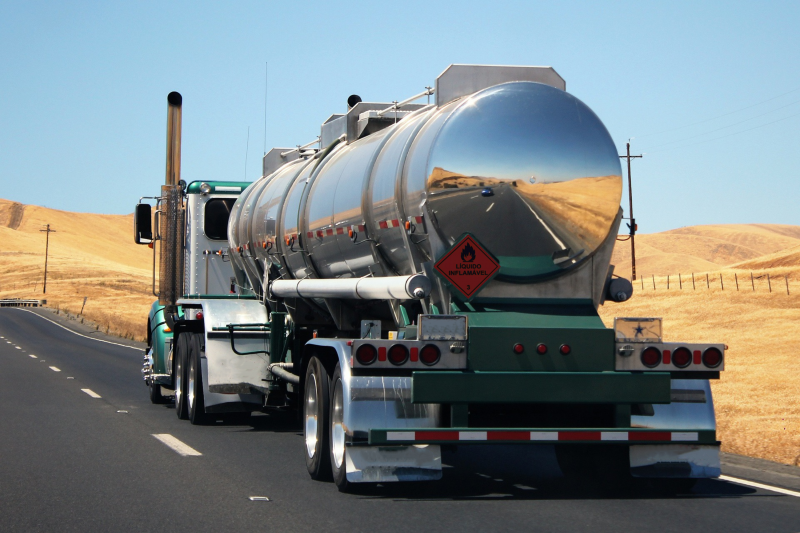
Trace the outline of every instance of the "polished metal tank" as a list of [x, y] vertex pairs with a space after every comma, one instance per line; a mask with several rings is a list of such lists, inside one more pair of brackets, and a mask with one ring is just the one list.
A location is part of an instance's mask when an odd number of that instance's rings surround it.
[[438, 106], [430, 105], [406, 115], [401, 121], [356, 140], [339, 142], [325, 151], [293, 161], [255, 182], [236, 202], [229, 222], [229, 237], [234, 265], [246, 274], [257, 293], [263, 291], [266, 270], [270, 279], [341, 278], [406, 275], [430, 271], [430, 267], [462, 234], [471, 233], [500, 261], [499, 283], [539, 284], [577, 268], [591, 257], [616, 229], [622, 190], [621, 168], [614, 143], [601, 121], [584, 103], [563, 90], [543, 83], [513, 81], [489, 87]]

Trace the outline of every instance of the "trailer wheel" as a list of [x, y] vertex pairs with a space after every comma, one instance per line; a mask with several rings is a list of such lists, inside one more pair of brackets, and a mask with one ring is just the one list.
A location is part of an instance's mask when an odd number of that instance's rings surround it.
[[337, 364], [331, 383], [330, 392], [331, 396], [330, 405], [330, 422], [329, 426], [330, 432], [329, 438], [330, 446], [330, 460], [333, 479], [340, 491], [347, 492], [353, 487], [346, 478], [346, 449], [345, 444], [343, 388], [341, 372], [341, 366]]
[[175, 408], [178, 418], [184, 420], [188, 418], [186, 399], [185, 363], [188, 350], [187, 334], [179, 335], [174, 350], [174, 374], [175, 396]]
[[201, 358], [203, 334], [198, 333], [194, 333], [189, 336], [188, 365], [187, 393], [186, 400], [188, 411], [189, 420], [194, 425], [201, 425], [207, 422], [207, 417], [205, 412]]
[[329, 405], [329, 385], [330, 379], [320, 360], [316, 357], [312, 357], [307, 368], [305, 379], [304, 404], [303, 413], [305, 450], [307, 468], [312, 479], [319, 480], [326, 479], [330, 474], [330, 459], [328, 435]]

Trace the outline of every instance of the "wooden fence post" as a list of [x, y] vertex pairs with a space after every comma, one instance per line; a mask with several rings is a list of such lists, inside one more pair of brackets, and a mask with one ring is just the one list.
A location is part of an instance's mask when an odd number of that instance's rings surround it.
[[682, 289], [682, 282], [681, 275], [679, 272], [679, 289], [683, 290]]
[[754, 285], [753, 274], [751, 270], [751, 283], [753, 292], [755, 290], [754, 287]]
[[787, 294], [787, 295], [791, 294], [789, 292], [788, 279], [788, 275], [784, 275], [785, 279]]
[[767, 274], [767, 278], [768, 282], [769, 291], [771, 294], [771, 285], [770, 278], [769, 274]]
[[706, 275], [707, 281], [707, 289], [710, 289], [710, 285], [708, 272]]
[[736, 290], [739, 291], [738, 281], [738, 277], [736, 272], [735, 274]]
[[693, 275], [693, 271], [691, 275], [692, 276], [692, 280], [693, 290], [696, 290], [695, 284], [695, 280]]
[[670, 281], [670, 277], [668, 274], [667, 283], [667, 288], [669, 291]]
[[654, 275], [652, 275], [653, 289], [653, 290], [657, 290], [656, 289], [654, 278]]
[[721, 289], [724, 290], [724, 288], [723, 277], [721, 273], [720, 272], [720, 277]]

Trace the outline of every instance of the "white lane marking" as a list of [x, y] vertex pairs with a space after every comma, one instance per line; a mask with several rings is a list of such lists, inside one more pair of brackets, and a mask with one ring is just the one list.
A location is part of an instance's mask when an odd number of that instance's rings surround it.
[[251, 501], [261, 501], [268, 502], [271, 500], [267, 497], [263, 496], [250, 496], [249, 499]]
[[101, 342], [132, 349], [139, 351], [143, 350], [137, 347], [126, 345], [92, 337], [78, 333], [56, 322], [31, 311], [24, 309], [14, 308], [20, 311], [28, 312], [53, 324], [72, 333], [85, 338]]
[[471, 199], [477, 198], [481, 195], [476, 195], [471, 197], [469, 198]]
[[486, 212], [488, 212], [492, 209], [495, 204], [494, 202], [487, 208]]
[[201, 456], [202, 454], [181, 441], [170, 434], [151, 434], [157, 439], [177, 453], [182, 456]]
[[82, 391], [88, 395], [93, 398], [100, 398], [102, 397], [90, 389], [81, 389], [81, 391]]
[[550, 228], [540, 217], [530, 205], [526, 204], [529, 208], [529, 209], [539, 221], [552, 237], [563, 249], [567, 248], [565, 244], [558, 238]]
[[19, 350], [20, 349], [22, 348], [18, 346], [15, 346], [15, 348]]
[[742, 479], [724, 475], [720, 475], [718, 479], [750, 487], [759, 488], [782, 494], [796, 497], [800, 497], [800, 492], [790, 490]]
[[60, 372], [62, 371], [58, 368], [54, 366], [50, 366], [49, 368], [55, 372]]
[[28, 353], [29, 357], [36, 359], [37, 357], [37, 356], [33, 354], [29, 354]]

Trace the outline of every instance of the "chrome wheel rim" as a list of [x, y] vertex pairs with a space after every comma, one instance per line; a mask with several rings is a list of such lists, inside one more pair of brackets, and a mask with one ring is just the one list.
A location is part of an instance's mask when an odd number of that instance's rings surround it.
[[190, 361], [189, 375], [188, 378], [187, 396], [188, 406], [190, 410], [193, 406], [194, 400], [194, 390], [196, 367], [194, 361]]
[[308, 457], [313, 458], [315, 454], [317, 443], [317, 425], [318, 423], [316, 414], [317, 412], [317, 388], [316, 377], [313, 372], [308, 378], [308, 382], [306, 386], [305, 411], [305, 426], [304, 424], [306, 446]]
[[331, 443], [332, 457], [336, 468], [340, 469], [344, 461], [345, 445], [345, 434], [343, 422], [343, 401], [342, 384], [341, 379], [337, 379], [334, 388], [333, 401], [331, 417], [332, 422]]
[[182, 366], [180, 362], [176, 363], [175, 380], [175, 395], [176, 405], [180, 405], [181, 398], [182, 382]]

